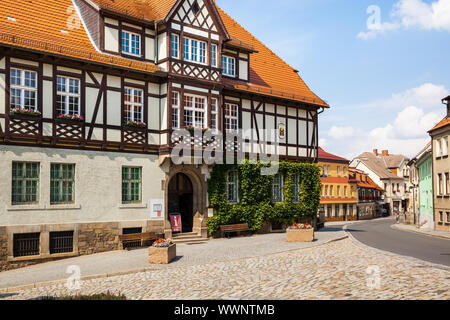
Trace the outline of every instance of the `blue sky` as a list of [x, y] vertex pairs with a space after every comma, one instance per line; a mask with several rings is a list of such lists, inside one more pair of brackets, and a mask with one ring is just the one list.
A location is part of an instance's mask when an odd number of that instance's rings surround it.
[[[374, 148], [388, 149], [393, 153], [402, 153], [408, 156], [414, 155], [426, 144], [428, 137], [426, 131], [445, 116], [445, 108], [439, 100], [450, 93], [450, 0], [352, 0], [281, 0], [277, 1], [245, 0], [216, 0], [216, 3], [293, 67], [300, 70], [300, 74], [313, 91], [330, 104], [332, 108], [319, 117], [321, 144], [327, 151], [351, 158], [364, 151], [370, 151]], [[373, 5], [379, 6], [381, 20], [369, 30], [367, 22], [374, 12], [367, 13], [368, 8]]]

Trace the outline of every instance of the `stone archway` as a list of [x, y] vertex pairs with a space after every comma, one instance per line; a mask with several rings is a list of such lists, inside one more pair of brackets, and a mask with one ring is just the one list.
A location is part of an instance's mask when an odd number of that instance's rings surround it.
[[[173, 183], [171, 187], [171, 182], [176, 181], [176, 179], [185, 176], [190, 182], [192, 190], [192, 211], [193, 215], [192, 226], [192, 232], [204, 238], [207, 238], [206, 222], [207, 216], [207, 185], [205, 176], [202, 172], [201, 167], [193, 165], [171, 165], [170, 168], [166, 172], [166, 177], [164, 186], [165, 211], [167, 214], [165, 233], [166, 237], [172, 238], [172, 233], [169, 219], [170, 209], [174, 207], [173, 205], [169, 205], [171, 189], [173, 190]], [[181, 190], [181, 193], [190, 194], [185, 190]]]

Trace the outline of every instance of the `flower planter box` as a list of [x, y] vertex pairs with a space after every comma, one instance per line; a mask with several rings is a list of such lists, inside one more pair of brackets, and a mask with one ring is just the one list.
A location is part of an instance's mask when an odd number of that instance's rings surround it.
[[314, 240], [314, 229], [287, 229], [287, 241], [290, 242], [313, 242]]
[[176, 257], [176, 244], [173, 244], [169, 247], [160, 247], [162, 248], [154, 247], [150, 247], [149, 250], [149, 262], [152, 264], [168, 264], [173, 261]]

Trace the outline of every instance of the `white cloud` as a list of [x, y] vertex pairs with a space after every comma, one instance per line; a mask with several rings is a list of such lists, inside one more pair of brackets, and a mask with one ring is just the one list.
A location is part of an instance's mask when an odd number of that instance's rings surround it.
[[[430, 138], [427, 132], [438, 122], [442, 119], [445, 113], [445, 109], [440, 100], [449, 93], [444, 87], [428, 83], [418, 87], [406, 90], [400, 93], [392, 94], [391, 98], [368, 103], [363, 108], [371, 108], [370, 111], [376, 110], [379, 115], [384, 114], [384, 124], [370, 126], [370, 119], [355, 115], [355, 122], [350, 126], [334, 126], [326, 132], [327, 136], [326, 143], [327, 151], [351, 159], [361, 153], [377, 149], [381, 150], [388, 149], [391, 153], [402, 154], [411, 157], [424, 147]], [[361, 110], [360, 106], [352, 106], [353, 110]], [[366, 109], [363, 113], [370, 113]]]
[[361, 39], [366, 40], [373, 38], [380, 34], [395, 30], [416, 28], [426, 30], [446, 31], [450, 32], [450, 0], [438, 0], [429, 4], [421, 0], [400, 0], [394, 4], [391, 14], [392, 22], [385, 22], [372, 25], [367, 32], [361, 32], [356, 36]]
[[348, 138], [354, 135], [354, 129], [351, 127], [342, 127], [334, 126], [329, 130], [328, 134], [331, 138], [338, 139], [343, 139]]
[[368, 103], [362, 106], [358, 106], [361, 108], [370, 109], [374, 108], [381, 109], [387, 109], [391, 110], [394, 109], [399, 110], [411, 106], [420, 106], [421, 109], [429, 109], [439, 107], [441, 107], [441, 99], [448, 96], [449, 92], [444, 85], [437, 85], [430, 83], [426, 83], [416, 88], [408, 89], [399, 93], [393, 93], [389, 99], [382, 99]]

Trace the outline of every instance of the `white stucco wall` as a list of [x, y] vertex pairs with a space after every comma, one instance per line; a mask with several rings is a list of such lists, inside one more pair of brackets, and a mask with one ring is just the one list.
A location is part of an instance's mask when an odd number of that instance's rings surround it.
[[[99, 152], [91, 151], [52, 149], [12, 146], [1, 145], [0, 150], [0, 189], [0, 225], [17, 225], [92, 222], [133, 221], [150, 219], [150, 199], [163, 199], [162, 182], [164, 178], [164, 173], [158, 166], [158, 156]], [[40, 162], [39, 199], [39, 203], [35, 205], [17, 206], [11, 205], [12, 161]], [[76, 171], [75, 186], [75, 203], [70, 205], [50, 206], [50, 163], [58, 163], [75, 164]], [[134, 205], [122, 205], [122, 166], [133, 166], [142, 167], [142, 204]]]

